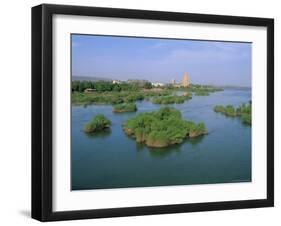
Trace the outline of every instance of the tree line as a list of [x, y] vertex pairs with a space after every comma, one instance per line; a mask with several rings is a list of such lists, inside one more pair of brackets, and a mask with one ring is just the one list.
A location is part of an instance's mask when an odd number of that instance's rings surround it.
[[146, 89], [151, 89], [153, 85], [149, 82], [139, 82], [129, 83], [125, 82], [119, 83], [113, 83], [110, 81], [72, 81], [72, 92], [83, 92], [87, 89], [94, 89], [99, 92], [112, 91], [120, 92], [121, 91], [137, 91], [143, 88]]

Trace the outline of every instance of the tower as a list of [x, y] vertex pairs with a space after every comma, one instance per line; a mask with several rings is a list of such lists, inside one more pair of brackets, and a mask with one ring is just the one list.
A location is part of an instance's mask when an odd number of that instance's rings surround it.
[[188, 87], [190, 84], [189, 76], [188, 73], [185, 72], [183, 76], [182, 85], [184, 87]]

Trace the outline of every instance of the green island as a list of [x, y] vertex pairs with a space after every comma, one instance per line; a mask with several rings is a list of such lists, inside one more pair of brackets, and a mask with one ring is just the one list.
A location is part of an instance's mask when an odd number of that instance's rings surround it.
[[204, 123], [196, 123], [182, 119], [182, 116], [180, 111], [174, 108], [168, 107], [164, 107], [156, 111], [150, 112], [141, 113], [134, 117], [127, 120], [123, 125], [123, 129], [126, 134], [131, 137], [135, 139], [138, 143], [143, 143], [150, 147], [166, 147], [174, 144], [178, 144], [183, 142], [187, 137], [195, 137], [207, 134], [207, 130]]
[[200, 90], [197, 91], [193, 93], [197, 96], [209, 96], [210, 94], [211, 93], [206, 91]]
[[137, 107], [135, 103], [121, 103], [123, 104], [118, 104], [113, 106], [113, 112], [118, 113], [129, 112], [133, 112], [137, 111]]
[[245, 103], [236, 108], [234, 106], [230, 105], [224, 106], [220, 105], [216, 105], [214, 108], [214, 111], [220, 113], [221, 113], [227, 116], [236, 117], [240, 117], [243, 123], [251, 125], [251, 102], [247, 103], [249, 104], [245, 104]]
[[188, 87], [189, 91], [194, 93], [197, 96], [208, 96], [212, 93], [216, 92], [223, 91], [223, 88], [220, 88], [207, 85], [190, 85], [190, 87]]
[[175, 95], [171, 96], [162, 96], [153, 98], [152, 101], [155, 104], [175, 104], [173, 103], [179, 104], [183, 103], [188, 100], [193, 98], [192, 97], [192, 96], [189, 95], [189, 94], [185, 94], [180, 96]]
[[100, 114], [96, 116], [92, 119], [92, 120], [85, 125], [84, 130], [85, 133], [92, 133], [102, 131], [110, 127], [111, 123], [112, 122], [103, 115], [104, 114]]

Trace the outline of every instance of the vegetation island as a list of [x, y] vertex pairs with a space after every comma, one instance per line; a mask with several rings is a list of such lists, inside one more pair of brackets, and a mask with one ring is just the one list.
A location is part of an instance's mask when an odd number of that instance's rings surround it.
[[181, 111], [169, 107], [165, 107], [155, 111], [151, 112], [141, 113], [134, 117], [127, 120], [123, 125], [123, 129], [126, 134], [131, 137], [135, 139], [138, 143], [143, 143], [150, 147], [166, 147], [170, 145], [182, 143], [187, 137], [195, 137], [207, 134], [207, 130], [204, 123], [196, 123], [182, 119]]
[[219, 105], [215, 106], [214, 109], [215, 112], [221, 113], [227, 116], [236, 117], [240, 117], [243, 123], [251, 125], [251, 102], [247, 103], [249, 104], [243, 104], [236, 108], [234, 106], [230, 105], [225, 106]]
[[123, 104], [118, 104], [113, 106], [113, 112], [118, 113], [129, 112], [133, 112], [137, 111], [137, 107], [135, 103], [121, 103]]
[[102, 131], [110, 127], [111, 123], [111, 121], [104, 116], [105, 115], [100, 114], [96, 116], [91, 120], [91, 121], [86, 124], [84, 128], [84, 132], [88, 133], [92, 133]]
[[183, 95], [179, 96], [175, 95], [171, 95], [156, 97], [152, 99], [152, 102], [155, 104], [179, 104], [183, 103], [188, 100], [192, 99], [192, 95], [191, 97], [187, 92]]

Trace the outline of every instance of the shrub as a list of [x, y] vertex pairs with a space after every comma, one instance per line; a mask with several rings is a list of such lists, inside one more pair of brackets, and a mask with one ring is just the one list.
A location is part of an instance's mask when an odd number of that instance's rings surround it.
[[183, 103], [187, 100], [191, 99], [192, 97], [188, 95], [177, 96], [175, 95], [173, 96], [165, 96], [155, 97], [152, 102], [155, 104], [175, 104], [173, 103], [179, 104]]
[[231, 105], [224, 106], [220, 105], [216, 105], [213, 110], [216, 112], [222, 113], [223, 114], [227, 116], [233, 116], [231, 117], [239, 116], [241, 119], [243, 123], [247, 124], [251, 124], [251, 102], [248, 103], [250, 104], [243, 104], [236, 108]]
[[241, 115], [241, 119], [243, 123], [247, 124], [251, 124], [251, 114], [245, 114], [245, 113]]
[[104, 116], [105, 115], [100, 114], [96, 116], [95, 116], [91, 121], [86, 124], [84, 128], [84, 132], [89, 133], [101, 131], [105, 129], [110, 127], [111, 123], [111, 121]]

